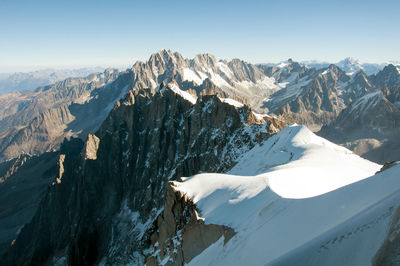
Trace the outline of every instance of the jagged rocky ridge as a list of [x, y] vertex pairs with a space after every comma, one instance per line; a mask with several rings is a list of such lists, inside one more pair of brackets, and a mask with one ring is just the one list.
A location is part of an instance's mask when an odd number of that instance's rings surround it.
[[68, 78], [62, 81], [57, 82], [51, 85], [39, 87], [34, 91], [31, 92], [8, 94], [0, 96], [0, 101], [2, 105], [0, 112], [1, 126], [0, 133], [13, 126], [23, 125], [27, 122], [30, 121], [38, 115], [50, 109], [59, 107], [73, 102], [78, 103], [82, 103], [90, 99], [91, 92], [115, 80], [119, 76], [119, 71], [115, 69], [107, 69], [102, 73], [96, 73], [80, 78]]
[[[167, 241], [153, 241], [152, 262], [157, 261], [159, 265], [174, 265], [185, 252], [185, 246], [189, 243], [196, 247], [197, 242], [191, 242], [184, 235], [197, 234], [199, 230], [193, 226], [194, 219], [178, 219], [182, 217], [193, 217], [200, 213], [202, 224], [228, 226], [236, 232], [232, 235], [218, 233], [215, 242], [191, 260], [184, 261], [190, 265], [397, 265], [399, 245], [399, 167], [398, 163], [387, 164], [383, 167], [363, 159], [343, 148], [317, 137], [304, 127], [293, 125], [282, 130], [261, 145], [254, 148], [242, 157], [239, 163], [226, 174], [205, 173], [185, 178], [179, 182], [170, 182], [170, 189], [174, 194], [177, 208], [170, 208], [171, 204], [166, 203], [164, 213], [158, 220], [171, 220], [180, 222]], [[159, 228], [159, 234], [170, 229], [170, 223], [164, 221]], [[186, 209], [195, 210], [195, 215], [181, 215]], [[187, 202], [182, 208], [179, 199]], [[170, 215], [177, 215], [172, 219], [164, 219]], [[269, 167], [273, 161], [276, 166]], [[292, 154], [286, 157], [283, 153]]]
[[[2, 141], [0, 145], [0, 161], [12, 158], [22, 153], [37, 154], [57, 148], [64, 137], [77, 136], [84, 136], [88, 133], [93, 133], [104, 119], [114, 103], [128, 91], [149, 88], [151, 94], [164, 82], [174, 79], [183, 90], [188, 90], [197, 95], [216, 94], [221, 96], [257, 102], [253, 105], [256, 109], [262, 100], [272, 92], [276, 86], [270, 83], [266, 76], [256, 66], [236, 59], [230, 62], [216, 60], [214, 56], [207, 54], [199, 55], [192, 59], [184, 59], [179, 53], [164, 50], [152, 55], [147, 62], [137, 62], [131, 68], [121, 73], [114, 71], [106, 71], [103, 76], [90, 76], [85, 79], [69, 79], [44, 88], [40, 88], [34, 93], [5, 95], [0, 98], [0, 103], [4, 103], [4, 107], [0, 111], [0, 118], [3, 126], [0, 131]], [[262, 80], [267, 79], [267, 84]], [[88, 125], [88, 121], [94, 121]]]
[[96, 73], [84, 78], [70, 78], [52, 85], [38, 88], [35, 92], [29, 92], [22, 94], [6, 95], [0, 96], [0, 103], [4, 104], [0, 110], [0, 162], [12, 158], [24, 153], [35, 155], [58, 148], [65, 137], [87, 136], [85, 134], [96, 131], [113, 106], [114, 102], [122, 97], [126, 92], [127, 75], [121, 74], [118, 70], [108, 69], [103, 73]]
[[190, 262], [194, 258], [211, 245], [217, 241], [220, 237], [224, 237], [225, 242], [229, 241], [235, 234], [234, 230], [228, 226], [213, 224], [205, 224], [203, 219], [199, 217], [197, 208], [191, 199], [185, 194], [180, 191], [175, 189], [173, 182], [169, 182], [166, 187], [166, 198], [163, 212], [158, 217], [153, 232], [150, 237], [151, 242], [151, 246], [147, 253], [149, 254], [145, 261], [146, 265], [183, 265]]
[[[400, 97], [400, 75], [394, 66], [386, 66], [384, 70], [371, 78], [371, 83], [374, 82], [381, 89], [367, 92], [362, 96], [358, 98], [340, 113], [336, 120], [330, 124], [323, 127], [319, 133], [322, 136], [329, 139], [334, 142], [340, 144], [349, 148], [358, 154], [370, 160], [382, 163], [389, 161], [398, 160], [400, 155], [400, 143], [398, 137], [400, 133], [400, 111], [399, 107]], [[370, 84], [369, 81], [366, 85]]]
[[[332, 64], [334, 64], [343, 70], [349, 75], [353, 75], [361, 70], [368, 75], [372, 75], [377, 73], [383, 69], [387, 65], [392, 64], [399, 68], [400, 66], [400, 62], [396, 61], [388, 61], [385, 63], [363, 63], [358, 60], [351, 57], [347, 57], [340, 61]], [[302, 61], [300, 63], [309, 67], [318, 69], [322, 69], [327, 67], [332, 63], [317, 61], [319, 60], [308, 60]], [[281, 62], [279, 63], [270, 63], [267, 65], [279, 65], [285, 62]]]
[[315, 131], [334, 122], [341, 112], [353, 102], [367, 94], [380, 90], [391, 90], [399, 84], [398, 71], [393, 65], [389, 65], [375, 75], [368, 76], [362, 71], [349, 74], [334, 65], [319, 69], [309, 67], [290, 60], [277, 66], [255, 65], [236, 59], [230, 61], [218, 60], [211, 54], [201, 54], [191, 59], [185, 59], [178, 53], [167, 50], [163, 50], [150, 56], [147, 62], [136, 62], [131, 68], [121, 72], [107, 70], [103, 74], [92, 75], [83, 79], [70, 79], [38, 90], [34, 93], [9, 95], [0, 96], [0, 126], [0, 161], [16, 157], [21, 153], [38, 154], [58, 148], [64, 137], [78, 136], [84, 139], [87, 133], [94, 133], [110, 111], [115, 102], [130, 90], [135, 91], [149, 88], [149, 93], [154, 94], [160, 85], [173, 79], [181, 89], [197, 96], [212, 94], [237, 99], [248, 104], [259, 113], [271, 113], [276, 115], [284, 113]]
[[[156, 216], [162, 212], [163, 194], [167, 180], [204, 171], [224, 171], [232, 166], [240, 154], [250, 148], [262, 134], [257, 135], [260, 131], [265, 131], [264, 126], [242, 127], [246, 123], [267, 121], [271, 133], [282, 127], [278, 120], [261, 116], [249, 110], [221, 103], [222, 97], [242, 98], [238, 91], [258, 90], [266, 94], [255, 98], [253, 105], [262, 104], [260, 108], [280, 113], [282, 109], [296, 118], [302, 121], [309, 121], [310, 125], [332, 122], [342, 109], [343, 114], [364, 97], [382, 91], [386, 110], [397, 110], [399, 101], [398, 84], [398, 72], [390, 66], [371, 78], [360, 72], [349, 77], [334, 65], [320, 71], [304, 67], [292, 61], [281, 67], [256, 67], [239, 60], [228, 62], [213, 60], [210, 55], [201, 55], [192, 60], [181, 59], [177, 53], [162, 51], [145, 63], [138, 62], [129, 70], [115, 76], [115, 81], [105, 86], [100, 85], [87, 96], [75, 97], [72, 104], [41, 113], [42, 119], [35, 117], [28, 126], [24, 126], [4, 139], [14, 141], [20, 139], [19, 145], [25, 145], [26, 141], [44, 138], [41, 151], [58, 147], [45, 145], [52, 143], [60, 143], [66, 131], [63, 127], [73, 127], [76, 133], [85, 128], [90, 128], [79, 135], [84, 136], [98, 128], [108, 111], [115, 107], [111, 115], [95, 135], [90, 135], [85, 143], [75, 139], [64, 144], [52, 163], [44, 167], [45, 172], [42, 187], [49, 183], [54, 183], [39, 208], [31, 224], [26, 226], [5, 257], [5, 262], [56, 263], [75, 263], [98, 262], [110, 263], [143, 262], [150, 237], [155, 233], [150, 229]], [[181, 99], [162, 83], [173, 78], [174, 84], [199, 99], [194, 108], [190, 102], [181, 103]], [[61, 136], [55, 133], [56, 139], [46, 139], [54, 125], [61, 128]], [[17, 223], [21, 226], [30, 220], [34, 212], [30, 209], [30, 213]], [[373, 116], [366, 116], [362, 123], [371, 128]], [[19, 228], [11, 228], [7, 241], [17, 233]], [[33, 239], [39, 244], [32, 247], [24, 246]], [[125, 99], [114, 104], [126, 91], [130, 91]], [[230, 79], [224, 70], [226, 65], [233, 74]], [[36, 205], [41, 198], [42, 188], [37, 191]], [[230, 119], [225, 119], [234, 109], [237, 114]], [[92, 127], [87, 126], [86, 121], [93, 121]], [[241, 149], [237, 150], [241, 143], [247, 143]], [[57, 218], [49, 216], [55, 210]], [[49, 90], [56, 92], [64, 86]], [[155, 153], [146, 158], [150, 151]], [[220, 98], [213, 96], [207, 94], [217, 94]], [[165, 88], [159, 91], [159, 85]]]
[[162, 210], [164, 203], [166, 181], [182, 176], [189, 176], [203, 171], [222, 172], [232, 167], [241, 154], [286, 125], [280, 118], [261, 117], [246, 106], [238, 107], [222, 102], [217, 96], [200, 96], [195, 105], [172, 90], [173, 83], [161, 90], [157, 90], [154, 94], [149, 90], [142, 89], [129, 92], [123, 101], [117, 102], [109, 115], [95, 135], [88, 138], [85, 144], [77, 140], [66, 141], [61, 147], [58, 174], [54, 183], [49, 188], [31, 221], [25, 225], [12, 245], [2, 258], [3, 265], [32, 265], [57, 263], [82, 264], [104, 263], [109, 264], [143, 263], [146, 255], [145, 249], [149, 246], [154, 220]]

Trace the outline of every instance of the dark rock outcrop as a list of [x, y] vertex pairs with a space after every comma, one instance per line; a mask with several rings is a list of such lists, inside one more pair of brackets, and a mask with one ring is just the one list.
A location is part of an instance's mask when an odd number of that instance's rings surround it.
[[15, 94], [1, 95], [0, 100], [1, 105], [0, 112], [0, 132], [3, 132], [11, 127], [24, 125], [36, 117], [50, 109], [57, 108], [61, 106], [70, 104], [74, 102], [81, 102], [90, 97], [91, 93], [106, 84], [114, 80], [119, 76], [120, 72], [115, 69], [108, 69], [101, 73], [95, 73], [83, 78], [68, 78], [62, 81], [57, 82], [54, 84], [37, 88], [34, 92], [28, 92], [20, 94]]
[[17, 238], [24, 225], [31, 220], [38, 208], [40, 202], [46, 193], [48, 187], [52, 182], [56, 182], [58, 172], [57, 161], [58, 153], [53, 152], [51, 153], [46, 153], [40, 156], [34, 156], [22, 155], [12, 160], [0, 164], [0, 257], [9, 248], [11, 243]]
[[389, 162], [385, 162], [381, 169], [375, 173], [377, 174], [386, 170], [400, 163], [399, 161], [395, 162], [397, 161], [393, 161]]
[[96, 160], [97, 158], [97, 153], [99, 146], [100, 141], [99, 138], [92, 134], [89, 134], [87, 139], [85, 143], [83, 152], [84, 160], [88, 160], [88, 159], [92, 160]]
[[[376, 90], [382, 90], [389, 101], [398, 107], [400, 103], [398, 88], [400, 84], [399, 73], [395, 66], [389, 65], [375, 75], [368, 76], [362, 71], [347, 73], [335, 65], [320, 69], [307, 67], [291, 60], [277, 66], [255, 65], [236, 59], [230, 61], [218, 60], [211, 54], [200, 54], [191, 59], [184, 59], [179, 53], [168, 50], [162, 50], [157, 53], [152, 54], [147, 62], [137, 62], [130, 68], [123, 72], [109, 69], [104, 72], [77, 79], [71, 78], [49, 86], [39, 88], [36, 92], [0, 96], [0, 162], [12, 158], [24, 153], [35, 155], [58, 148], [64, 137], [78, 137], [85, 139], [88, 133], [94, 133], [107, 116], [115, 102], [119, 100], [129, 91], [147, 90], [149, 94], [154, 94], [162, 84], [174, 80], [181, 89], [200, 96], [214, 94], [224, 98], [232, 98], [248, 104], [258, 112], [278, 114], [285, 113], [314, 131], [320, 130], [322, 126], [334, 123], [340, 112], [362, 97]], [[351, 60], [346, 60], [351, 64], [356, 63]]]
[[[97, 130], [110, 111], [114, 102], [124, 95], [127, 89], [126, 84], [128, 79], [126, 73], [122, 74], [118, 71], [113, 69], [108, 69], [101, 73], [92, 74], [85, 78], [70, 78], [45, 87], [40, 87], [34, 92], [28, 92], [24, 94], [6, 95], [0, 96], [0, 161], [4, 161], [25, 153], [33, 155], [37, 155], [58, 149], [64, 138], [77, 137], [85, 137], [88, 133], [92, 133]], [[112, 80], [117, 82], [111, 84]]]
[[159, 265], [161, 261], [167, 261], [165, 265], [183, 265], [189, 262], [195, 257], [212, 244], [216, 242], [220, 237], [224, 237], [224, 243], [228, 242], [235, 234], [234, 230], [226, 226], [211, 224], [205, 224], [203, 220], [199, 218], [198, 211], [192, 200], [187, 197], [184, 193], [174, 189], [174, 182], [168, 182], [166, 190], [166, 199], [164, 209], [157, 219], [153, 229], [154, 233], [150, 237], [152, 248], [150, 255], [146, 260], [146, 265]]
[[324, 126], [318, 134], [336, 143], [340, 144], [349, 148], [359, 155], [376, 162], [381, 163], [400, 159], [400, 142], [398, 137], [400, 133], [400, 110], [385, 97], [381, 91], [377, 91], [368, 94], [354, 102], [341, 112], [337, 119], [330, 125]]
[[389, 87], [398, 86], [400, 85], [400, 74], [398, 70], [393, 64], [388, 64], [390, 65], [385, 66], [383, 70], [372, 76], [371, 77], [372, 82], [377, 86], [381, 87], [385, 86]]
[[151, 226], [162, 209], [165, 199], [165, 187], [168, 181], [183, 176], [188, 176], [204, 171], [223, 172], [231, 168], [242, 153], [252, 148], [255, 144], [271, 135], [270, 126], [274, 124], [274, 130], [278, 130], [287, 124], [277, 118], [265, 118], [270, 123], [246, 125], [252, 110], [245, 106], [240, 108], [221, 102], [217, 96], [202, 96], [194, 105], [166, 87], [166, 89], [153, 94], [147, 90], [138, 90], [128, 94], [122, 102], [118, 102], [95, 135], [100, 139], [97, 151], [97, 159], [83, 161], [85, 155], [81, 154], [84, 144], [62, 146], [61, 153], [66, 155], [62, 162], [63, 170], [61, 182], [57, 182], [51, 186], [40, 204], [31, 222], [25, 225], [11, 247], [2, 258], [3, 265], [28, 265], [49, 264], [62, 261], [74, 265], [90, 265], [101, 262], [109, 264], [144, 263], [145, 251], [150, 245]]
[[265, 107], [275, 113], [283, 112], [291, 114], [297, 120], [301, 123], [307, 125], [311, 130], [316, 130], [323, 125], [331, 123], [345, 107], [348, 101], [348, 94], [340, 92], [345, 90], [344, 86], [350, 79], [343, 71], [334, 65], [331, 65], [326, 69], [318, 71], [301, 66], [294, 62], [289, 65], [286, 75], [297, 77], [292, 83], [290, 83], [283, 89], [270, 96], [272, 100], [265, 103]]

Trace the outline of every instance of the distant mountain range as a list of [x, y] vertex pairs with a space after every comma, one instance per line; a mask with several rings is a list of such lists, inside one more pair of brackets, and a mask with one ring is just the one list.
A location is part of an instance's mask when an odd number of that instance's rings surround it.
[[388, 161], [400, 160], [400, 72], [394, 64], [387, 65], [374, 74], [369, 75], [354, 62], [345, 70], [334, 63], [319, 69], [289, 60], [276, 65], [254, 65], [239, 59], [217, 60], [212, 54], [200, 54], [188, 60], [175, 51], [161, 50], [144, 62], [139, 61], [126, 70], [109, 69], [78, 78], [70, 78], [26, 92], [0, 95], [0, 231], [0, 260], [2, 265], [180, 265], [264, 265], [327, 265], [396, 265], [400, 249], [399, 224], [400, 203], [398, 163]]
[[[101, 67], [92, 67], [88, 68], [68, 69], [44, 69], [31, 72], [0, 73], [0, 95], [8, 93], [30, 91], [35, 89], [38, 87], [52, 84], [58, 81], [73, 77], [83, 77], [96, 72], [101, 72], [105, 69]], [[358, 60], [348, 57], [341, 61], [334, 63], [323, 62], [315, 60], [307, 61], [300, 61], [299, 64], [318, 69], [327, 68], [330, 64], [334, 64], [343, 70], [349, 75], [351, 75], [362, 69], [367, 75], [375, 74], [384, 68], [387, 64], [392, 64], [400, 68], [400, 62], [396, 61], [389, 61], [385, 63], [378, 64], [374, 63], [362, 63]], [[265, 65], [283, 66], [287, 61], [283, 61], [279, 63], [269, 63]]]
[[[319, 69], [327, 68], [329, 65], [333, 64], [339, 67], [349, 75], [356, 74], [359, 70], [363, 70], [367, 75], [375, 74], [381, 70], [386, 66], [390, 64], [394, 65], [398, 68], [400, 68], [400, 61], [389, 61], [385, 63], [363, 63], [356, 59], [348, 57], [338, 62], [332, 63], [315, 60], [301, 61], [299, 63], [306, 66], [314, 68]], [[283, 61], [278, 63], [267, 63], [267, 65], [274, 65], [278, 66], [283, 64], [287, 61]]]
[[10, 74], [2, 73], [0, 75], [0, 95], [3, 94], [16, 92], [31, 91], [35, 89], [40, 86], [49, 85], [67, 78], [76, 77], [83, 77], [96, 72], [103, 71], [105, 68], [97, 67], [93, 67], [89, 68], [69, 69], [47, 69], [39, 70], [32, 72], [26, 72], [8, 73]]
[[[147, 62], [137, 62], [127, 71], [107, 70], [103, 73], [92, 74], [83, 78], [69, 78], [51, 85], [37, 88], [34, 92], [15, 94], [7, 94], [0, 97], [0, 160], [7, 160], [22, 153], [37, 154], [57, 148], [65, 137], [78, 136], [84, 137], [87, 133], [94, 132], [105, 118], [117, 100], [130, 91], [147, 90], [152, 95], [162, 86], [173, 80], [178, 87], [197, 98], [207, 94], [215, 94], [223, 98], [230, 98], [249, 104], [256, 112], [272, 115], [284, 114], [316, 131], [335, 122], [340, 113], [363, 96], [380, 91], [385, 91], [395, 109], [386, 109], [395, 111], [400, 101], [398, 97], [399, 73], [397, 68], [393, 65], [386, 66], [375, 75], [367, 75], [356, 61], [348, 59], [338, 63], [352, 73], [347, 72], [334, 64], [318, 69], [289, 60], [276, 65], [254, 65], [235, 58], [231, 61], [218, 60], [211, 54], [201, 54], [192, 59], [184, 59], [179, 53], [163, 50], [152, 55]], [[375, 139], [379, 145], [388, 140], [385, 134], [386, 130]], [[361, 154], [365, 154], [377, 147], [368, 145], [366, 149], [353, 148]], [[354, 146], [353, 140], [346, 144], [338, 142], [350, 148]], [[373, 160], [382, 161], [391, 157], [378, 157]], [[362, 137], [354, 136], [358, 140]]]

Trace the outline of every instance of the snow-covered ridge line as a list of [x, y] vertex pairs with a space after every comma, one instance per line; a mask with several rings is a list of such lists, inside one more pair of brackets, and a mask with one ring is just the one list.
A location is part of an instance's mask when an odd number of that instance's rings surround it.
[[363, 108], [372, 107], [378, 102], [378, 100], [383, 98], [382, 92], [381, 91], [377, 91], [372, 93], [367, 94], [356, 101], [351, 107], [351, 111], [352, 111]]
[[265, 119], [263, 118], [271, 118], [271, 116], [267, 114], [263, 114], [257, 113], [253, 111], [252, 110], [253, 115], [259, 120], [261, 121]]
[[[262, 265], [297, 260], [305, 261], [307, 265], [334, 265], [339, 262], [351, 265], [368, 265], [380, 247], [388, 232], [394, 212], [393, 207], [393, 194], [399, 196], [400, 181], [398, 177], [400, 166], [397, 165], [375, 176], [349, 185], [342, 188], [317, 197], [295, 200], [278, 198], [265, 189], [252, 198], [244, 198], [236, 207], [234, 200], [230, 200], [228, 205], [210, 207], [211, 198], [224, 200], [222, 192], [230, 191], [227, 185], [218, 188], [219, 194], [211, 194], [206, 198], [199, 200], [197, 204], [204, 212], [203, 217], [210, 222], [216, 221], [228, 223], [239, 233], [224, 245], [222, 241], [217, 242], [191, 261], [190, 265], [241, 265], [246, 262], [255, 265]], [[238, 184], [239, 189], [231, 190], [231, 194], [251, 195], [252, 188], [243, 188]], [[298, 249], [302, 250], [304, 254], [293, 252]], [[219, 220], [214, 217], [219, 213]], [[366, 246], [362, 243], [371, 243]], [[235, 198], [240, 199], [240, 195]]]
[[229, 175], [252, 176], [258, 176], [266, 178], [271, 189], [281, 197], [292, 198], [303, 198], [312, 197], [323, 194], [343, 186], [371, 176], [380, 169], [380, 165], [370, 162], [354, 154], [349, 150], [337, 145], [317, 136], [304, 126], [292, 124], [265, 141], [262, 145], [258, 145], [241, 157], [237, 165], [228, 172]]
[[161, 89], [161, 92], [165, 92], [165, 91], [167, 87], [173, 91], [175, 93], [179, 95], [186, 100], [187, 100], [193, 104], [195, 104], [197, 100], [193, 95], [187, 92], [180, 89], [177, 85], [173, 83], [169, 83], [167, 86]]
[[219, 96], [219, 98], [221, 101], [222, 102], [229, 104], [238, 108], [242, 108], [244, 105], [244, 104], [237, 101], [233, 99], [229, 98], [220, 98]]
[[[173, 182], [174, 187], [189, 196], [196, 204], [205, 223], [230, 226], [237, 234], [224, 245], [223, 239], [216, 242], [191, 261], [188, 265], [241, 265], [245, 264], [262, 265], [270, 263], [278, 259], [285, 261], [287, 254], [300, 247], [308, 249], [315, 247], [314, 239], [326, 242], [326, 237], [334, 239], [333, 234], [347, 234], [348, 227], [347, 220], [385, 200], [387, 196], [399, 190], [400, 181], [397, 177], [400, 169], [399, 164], [371, 178], [381, 166], [363, 159], [347, 150], [317, 136], [303, 126], [291, 125], [267, 140], [263, 145], [255, 147], [241, 157], [238, 164], [226, 174], [201, 174], [186, 178], [181, 182]], [[380, 245], [384, 235], [377, 235], [374, 231], [367, 234], [375, 240], [373, 247], [366, 247], [355, 244], [346, 245], [349, 257], [358, 247], [364, 254], [361, 259], [356, 257], [350, 259], [361, 265], [368, 264]], [[380, 212], [375, 214], [381, 222], [375, 226], [385, 228], [390, 220], [382, 220]], [[358, 227], [358, 223], [364, 223], [367, 216], [371, 219], [371, 212], [366, 216], [359, 216], [352, 226]]]

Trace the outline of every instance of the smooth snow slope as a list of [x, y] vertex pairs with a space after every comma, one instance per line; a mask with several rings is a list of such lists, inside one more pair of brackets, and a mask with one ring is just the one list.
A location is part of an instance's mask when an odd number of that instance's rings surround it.
[[[189, 265], [239, 265], [292, 264], [297, 261], [304, 265], [321, 265], [321, 263], [336, 265], [359, 265], [368, 264], [384, 239], [391, 216], [381, 216], [387, 211], [387, 197], [400, 189], [399, 169], [397, 166], [371, 178], [365, 179], [375, 173], [380, 167], [353, 154], [347, 150], [318, 137], [303, 126], [291, 125], [268, 140], [261, 146], [256, 147], [242, 157], [241, 161], [227, 174], [200, 174], [175, 183], [176, 188], [186, 193], [193, 199], [206, 223], [228, 225], [238, 233], [224, 245], [222, 238], [212, 245], [191, 261]], [[355, 241], [372, 238], [373, 242], [365, 241], [358, 245], [354, 241], [335, 249], [340, 241], [336, 240], [330, 247], [328, 240], [340, 239], [341, 235], [350, 236], [352, 231]], [[356, 230], [371, 221], [381, 221], [369, 235]], [[302, 254], [314, 254], [311, 258]], [[380, 207], [381, 202], [386, 202]]]
[[282, 197], [289, 198], [305, 198], [319, 195], [370, 176], [380, 169], [381, 166], [364, 159], [346, 149], [317, 136], [304, 126], [299, 126], [294, 124], [287, 127], [280, 132], [269, 139], [261, 146], [257, 146], [247, 153], [243, 155], [239, 162], [228, 174], [247, 176], [252, 175], [259, 175], [268, 178], [269, 187], [276, 193]]

